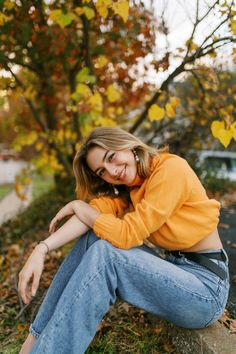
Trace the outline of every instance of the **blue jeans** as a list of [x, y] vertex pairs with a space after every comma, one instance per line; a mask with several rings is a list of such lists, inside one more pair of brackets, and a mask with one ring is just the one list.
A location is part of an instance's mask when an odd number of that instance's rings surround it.
[[[145, 245], [126, 250], [116, 248], [106, 241], [100, 239], [90, 230], [79, 239], [58, 270], [29, 332], [38, 338], [30, 353], [61, 354], [79, 354], [84, 353], [95, 335], [97, 326], [108, 311], [110, 305], [115, 303], [117, 296], [133, 305], [155, 314], [182, 327], [191, 328], [200, 328], [208, 326], [219, 318], [224, 310], [228, 295], [229, 283], [228, 278], [223, 280], [204, 267], [184, 258], [186, 257], [177, 258], [169, 254], [165, 260], [161, 258], [152, 250]], [[213, 260], [218, 264], [228, 273], [228, 264], [221, 261]]]

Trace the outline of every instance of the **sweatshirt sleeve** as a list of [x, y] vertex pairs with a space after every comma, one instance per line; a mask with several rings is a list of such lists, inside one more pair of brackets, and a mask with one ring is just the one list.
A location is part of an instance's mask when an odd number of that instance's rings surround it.
[[135, 210], [126, 214], [122, 220], [113, 213], [105, 213], [100, 214], [95, 221], [93, 228], [97, 236], [108, 241], [118, 248], [127, 249], [143, 244], [144, 239], [149, 237], [152, 233], [158, 230], [174, 212], [180, 208], [190, 195], [192, 187], [192, 173], [194, 173], [188, 164], [184, 159], [177, 157], [165, 161], [161, 167], [153, 172], [148, 181], [145, 190], [144, 198], [135, 206]]
[[120, 218], [122, 217], [127, 206], [126, 202], [119, 198], [113, 198], [105, 196], [95, 198], [91, 200], [89, 204], [93, 207], [98, 211], [105, 214], [111, 214], [115, 216]]

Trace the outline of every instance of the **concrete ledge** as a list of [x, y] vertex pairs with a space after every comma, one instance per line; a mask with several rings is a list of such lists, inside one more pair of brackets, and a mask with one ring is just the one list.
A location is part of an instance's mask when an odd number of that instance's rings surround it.
[[224, 325], [217, 322], [215, 324], [203, 329], [186, 329], [180, 328], [174, 325], [158, 319], [154, 320], [155, 316], [151, 315], [150, 321], [154, 322], [163, 323], [168, 333], [173, 344], [177, 350], [178, 354], [236, 354], [236, 335], [232, 334], [231, 335]]

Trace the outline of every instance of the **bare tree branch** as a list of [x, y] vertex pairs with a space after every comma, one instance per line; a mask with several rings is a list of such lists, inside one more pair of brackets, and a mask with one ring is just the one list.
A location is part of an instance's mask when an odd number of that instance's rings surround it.
[[213, 5], [209, 7], [208, 11], [200, 18], [202, 19], [199, 19], [199, 23], [203, 21], [213, 9], [214, 7], [215, 9], [215, 7], [219, 2], [219, 0], [217, 0]]
[[188, 41], [187, 51], [185, 57], [188, 57], [189, 52], [191, 47], [191, 43], [193, 40], [196, 29], [199, 23], [200, 22], [198, 18], [199, 14], [199, 0], [197, 0], [196, 15], [195, 23], [194, 23], [192, 32]]
[[[228, 15], [225, 19], [220, 22], [217, 26], [204, 40], [199, 47], [201, 48], [208, 40], [209, 39], [210, 39], [219, 28], [232, 17], [231, 11], [231, 7], [228, 14]], [[231, 6], [232, 8], [232, 3]]]
[[189, 72], [193, 75], [197, 82], [201, 91], [202, 91], [204, 97], [205, 95], [205, 90], [203, 86], [199, 77], [194, 69], [189, 69], [191, 70], [185, 70], [185, 72]]
[[[223, 46], [231, 42], [235, 42], [235, 39], [231, 36], [223, 37], [216, 39], [211, 43], [206, 45], [205, 47], [203, 46], [212, 36], [224, 23], [228, 21], [231, 16], [231, 12], [230, 10], [228, 16], [212, 31], [210, 35], [208, 35], [202, 43], [193, 54], [189, 56], [189, 54], [191, 43], [188, 47], [187, 52], [182, 62], [168, 77], [162, 84], [160, 88], [146, 104], [143, 111], [137, 120], [134, 124], [130, 129], [130, 133], [134, 133], [147, 116], [149, 108], [156, 102], [160, 95], [162, 91], [165, 91], [173, 80], [176, 77], [182, 72], [186, 71], [185, 65], [193, 62], [197, 59], [202, 57]], [[198, 13], [196, 15], [196, 19], [192, 33], [189, 39], [193, 38], [197, 26], [212, 10], [219, 2], [219, 0], [217, 0], [209, 9], [203, 17], [197, 21], [198, 17]], [[215, 46], [216, 44], [222, 42], [224, 42], [219, 45]], [[198, 6], [196, 11], [198, 12]]]

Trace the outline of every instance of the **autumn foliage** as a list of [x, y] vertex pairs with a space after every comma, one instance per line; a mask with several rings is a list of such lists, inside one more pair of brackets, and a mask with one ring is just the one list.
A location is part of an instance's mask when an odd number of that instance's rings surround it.
[[[33, 147], [34, 155], [33, 161], [38, 170], [64, 176], [72, 174], [71, 161], [82, 140], [95, 126], [112, 126], [119, 125], [133, 132], [143, 127], [157, 133], [162, 120], [169, 124], [178, 119], [182, 104], [180, 97], [169, 88], [179, 75], [185, 73], [198, 77], [200, 82], [208, 82], [200, 75], [202, 64], [201, 59], [207, 56], [216, 57], [219, 48], [233, 42], [235, 33], [235, 10], [232, 3], [217, 1], [209, 5], [204, 15], [200, 15], [196, 8], [196, 16], [191, 35], [183, 47], [171, 52], [167, 47], [162, 54], [145, 64], [143, 60], [154, 50], [159, 34], [168, 36], [168, 25], [163, 17], [158, 20], [151, 11], [144, 7], [141, 1], [110, 0], [50, 1], [20, 1], [6, 0], [0, 2], [0, 67], [3, 71], [0, 87], [2, 93], [0, 125], [11, 127], [11, 137], [14, 136], [14, 148], [19, 151], [28, 146]], [[222, 114], [207, 119], [213, 135], [226, 147], [236, 137], [235, 114], [229, 106], [220, 108]], [[195, 43], [195, 33], [199, 25], [210, 13], [221, 15], [221, 19], [200, 44]], [[157, 74], [166, 73], [165, 78], [159, 86], [149, 83], [145, 76], [148, 70], [147, 65]], [[177, 63], [173, 71], [171, 64], [174, 59]], [[224, 33], [220, 31], [223, 25], [227, 27]], [[141, 75], [138, 65], [143, 67]], [[144, 76], [140, 85], [139, 78]], [[207, 68], [207, 73], [212, 72]]]

